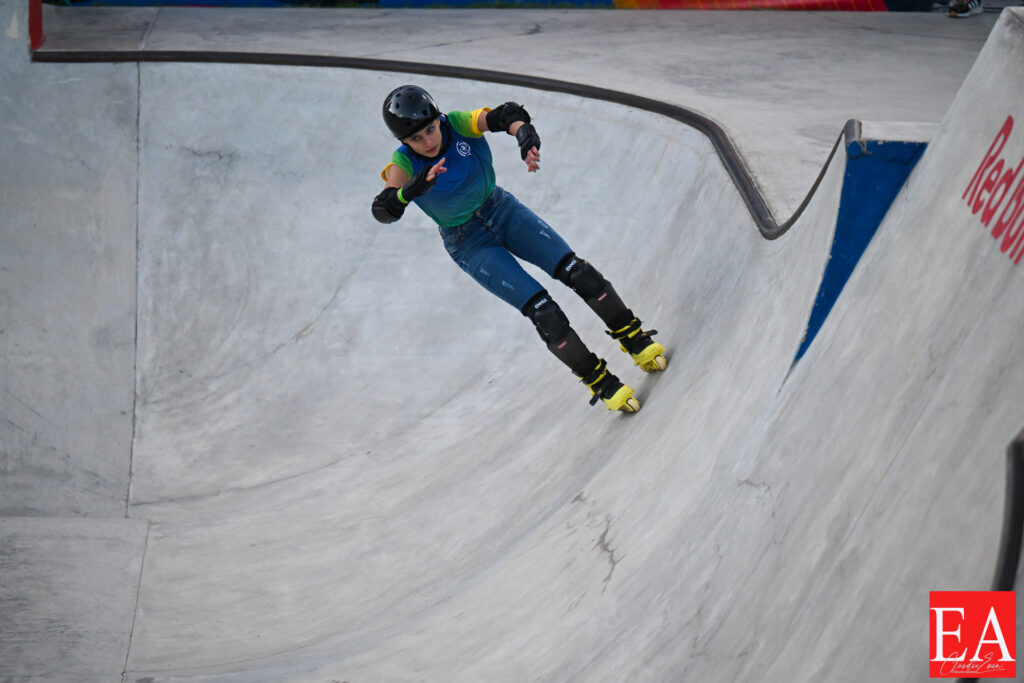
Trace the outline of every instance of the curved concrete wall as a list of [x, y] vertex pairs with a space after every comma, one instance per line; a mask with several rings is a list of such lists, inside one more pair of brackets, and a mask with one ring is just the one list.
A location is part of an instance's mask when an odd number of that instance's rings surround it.
[[[29, 68], [16, 38], [3, 43], [23, 103], [5, 99], [4, 159], [38, 156], [32, 180], [4, 195], [4, 295], [14, 323], [4, 335], [5, 419], [35, 422], [38, 449], [4, 447], [6, 517], [0, 519], [0, 570], [20, 580], [5, 592], [1, 674], [63, 681], [125, 673], [132, 680], [856, 680], [924, 680], [928, 590], [985, 588], [998, 541], [1003, 446], [1021, 428], [1020, 271], [960, 197], [1019, 93], [1020, 13], [1007, 12], [954, 106], [806, 356], [789, 374], [829, 252], [843, 170], [836, 160], [800, 222], [778, 241], [763, 241], [707, 141], [689, 130], [641, 111], [566, 96], [441, 79], [305, 68], [164, 64]], [[367, 208], [393, 144], [377, 121], [382, 94], [403, 80], [423, 83], [448, 110], [519, 98], [533, 111], [545, 143], [543, 171], [526, 175], [511, 140], [491, 137], [500, 182], [531, 206], [604, 272], [670, 348], [670, 369], [656, 378], [633, 371], [587, 308], [562, 286], [550, 286], [583, 337], [637, 388], [645, 408], [636, 416], [613, 415], [587, 405], [587, 392], [545, 351], [526, 319], [478, 288], [449, 261], [430, 222], [414, 211], [392, 227], [374, 223]], [[80, 432], [104, 443], [74, 450], [68, 478], [56, 475], [47, 448]], [[118, 107], [110, 116], [96, 115], [97, 103], [59, 98], [99, 89]], [[1012, 165], [1024, 155], [1019, 138], [999, 153]]]
[[[840, 173], [835, 174], [805, 229], [775, 245], [762, 239], [705, 139], [644, 112], [563, 96], [437, 79], [313, 69], [146, 64], [142, 78], [139, 395], [132, 512], [153, 522], [131, 664], [138, 672], [158, 672], [190, 660], [198, 672], [231, 670], [233, 661], [285, 662], [335, 677], [356, 663], [403, 669], [394, 652], [425, 647], [440, 653], [426, 677], [573, 676], [584, 670], [630, 673], [647, 629], [604, 627], [602, 613], [625, 609], [643, 624], [678, 599], [678, 615], [694, 613], [692, 580], [675, 583], [679, 567], [658, 555], [696, 558], [693, 535], [708, 523], [705, 498], [722, 496], [705, 481], [721, 459], [757, 439], [803, 331], [831, 234]], [[526, 175], [511, 140], [492, 136], [500, 182], [530, 205], [614, 281], [626, 300], [670, 342], [673, 369], [661, 378], [641, 378], [574, 295], [553, 281], [550, 288], [583, 335], [640, 394], [646, 408], [632, 421], [587, 406], [587, 391], [549, 356], [527, 320], [480, 289], [448, 260], [433, 226], [416, 211], [392, 227], [375, 224], [367, 209], [392, 146], [379, 120], [379, 98], [396, 83], [423, 82], [445, 108], [467, 108], [510, 98], [528, 102], [544, 135], [544, 169]], [[493, 644], [511, 639], [551, 652], [528, 663]], [[516, 604], [516, 615], [494, 613], [498, 604]], [[668, 633], [657, 649], [678, 650]]]

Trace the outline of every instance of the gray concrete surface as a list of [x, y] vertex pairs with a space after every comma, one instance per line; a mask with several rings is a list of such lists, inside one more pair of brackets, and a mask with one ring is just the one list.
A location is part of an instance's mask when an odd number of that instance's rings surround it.
[[[140, 314], [138, 411], [132, 511], [154, 522], [133, 645], [132, 670], [151, 675], [190, 660], [196, 673], [282, 651], [314, 679], [347, 678], [367, 665], [369, 678], [415, 676], [416, 665], [398, 653], [421, 637], [447, 641], [422, 678], [573, 678], [578, 672], [617, 677], [631, 673], [636, 651], [653, 645], [641, 629], [626, 633], [597, 627], [605, 610], [660, 610], [673, 591], [640, 579], [657, 548], [689, 547], [691, 531], [652, 524], [665, 504], [678, 520], [703, 498], [698, 487], [710, 462], [678, 455], [678, 439], [699, 437], [694, 454], [737, 448], [773, 402], [806, 322], [834, 222], [838, 172], [806, 228], [780, 246], [762, 240], [707, 142], [689, 129], [670, 130], [655, 116], [560, 96], [420, 78], [443, 103], [528, 99], [545, 120], [545, 167], [536, 177], [526, 174], [510, 140], [497, 139], [499, 177], [617, 282], [620, 292], [673, 346], [673, 373], [644, 379], [603, 334], [599, 321], [564, 288], [553, 289], [582, 333], [642, 393], [644, 423], [606, 415], [588, 405], [586, 390], [551, 358], [524, 317], [495, 301], [449, 262], [428, 219], [415, 215], [388, 229], [369, 218], [365, 202], [341, 201], [334, 188], [341, 178], [352, 197], [372, 197], [389, 141], [376, 134], [379, 105], [363, 94], [410, 78], [340, 71], [158, 65], [144, 68], [140, 243]], [[577, 184], [567, 193], [558, 180], [598, 160], [578, 148], [582, 130], [598, 154], [625, 126], [630, 127], [633, 157], [661, 162], [657, 173], [623, 173], [616, 183]], [[548, 642], [549, 654], [506, 670], [511, 652], [482, 645], [517, 638]], [[267, 143], [275, 111], [301, 111], [302, 139]], [[746, 388], [708, 405], [706, 392], [738, 381]], [[496, 622], [490, 605], [515, 600], [519, 608]], [[284, 613], [305, 623], [298, 633], [276, 627]], [[188, 116], [194, 102], [207, 102], [201, 127]], [[620, 561], [598, 547], [601, 536], [628, 557]], [[766, 309], [760, 291], [774, 289], [781, 301]], [[290, 586], [281, 596], [263, 594], [267, 585]], [[771, 312], [771, 326], [743, 325]], [[237, 626], [227, 633], [218, 624], [226, 613]], [[349, 112], [344, 123], [329, 124], [335, 111]], [[718, 367], [711, 359], [721, 354], [735, 361]], [[255, 570], [264, 578], [254, 583], [241, 579]], [[350, 136], [351, 121], [370, 122]], [[235, 95], [219, 92], [230, 77]], [[170, 187], [166, 177], [194, 179]], [[260, 510], [256, 520], [233, 510]], [[261, 94], [256, 109], [245, 93]], [[382, 573], [404, 579], [380, 582]]]
[[0, 678], [6, 681], [30, 680], [79, 682], [117, 680], [125, 665], [137, 603], [138, 585], [148, 528], [145, 520], [42, 517], [1, 517], [0, 522], [0, 604], [3, 608], [0, 630]]
[[[1021, 13], [1007, 14], [959, 91], [937, 85], [923, 122], [936, 137], [807, 356], [790, 371], [828, 254], [844, 167], [839, 156], [800, 223], [777, 242], [762, 241], [709, 144], [693, 131], [639, 111], [560, 95], [442, 79], [324, 69], [168, 64], [105, 66], [28, 65], [21, 35], [5, 34], [3, 79], [11, 84], [2, 159], [29, 152], [9, 140], [30, 140], [42, 166], [64, 167], [66, 136], [89, 144], [81, 163], [117, 176], [125, 187], [102, 206], [84, 176], [37, 173], [3, 214], [3, 297], [26, 345], [58, 359], [63, 345], [93, 347], [21, 320], [44, 315], [71, 329], [88, 328], [113, 297], [102, 277], [132, 284], [128, 310], [131, 366], [105, 367], [124, 344], [108, 342], [74, 366], [24, 363], [5, 333], [4, 386], [35, 386], [54, 412], [38, 438], [61, 439], [97, 402], [59, 398], [88, 383], [101, 406], [134, 380], [134, 410], [94, 416], [92, 436], [113, 425], [134, 435], [102, 452], [72, 450], [68, 462], [111, 471], [107, 507], [74, 508], [65, 501], [83, 488], [3, 444], [3, 500], [24, 500], [0, 518], [1, 614], [0, 675], [19, 680], [239, 681], [670, 681], [925, 681], [928, 590], [986, 588], [998, 543], [1005, 443], [1022, 428], [1021, 273], [959, 198], [1006, 115], [1020, 116]], [[492, 137], [500, 182], [533, 207], [604, 271], [670, 348], [670, 369], [656, 378], [633, 371], [582, 303], [553, 282], [553, 291], [583, 336], [637, 389], [645, 408], [634, 417], [588, 407], [586, 391], [546, 353], [527, 321], [477, 288], [449, 261], [430, 222], [414, 211], [392, 227], [374, 223], [367, 208], [392, 145], [377, 120], [381, 94], [405, 79], [424, 83], [448, 109], [519, 98], [536, 114], [544, 141], [543, 171], [525, 174], [511, 141]], [[809, 77], [771, 145], [799, 149], [817, 97], [846, 66], [842, 50], [814, 54], [822, 88]], [[821, 164], [766, 154], [768, 185], [795, 188], [797, 174], [813, 179]], [[717, 100], [748, 144], [766, 136], [745, 100]], [[128, 256], [96, 264], [59, 244], [82, 232]], [[49, 218], [49, 196], [76, 191], [80, 210], [55, 231], [29, 231]], [[730, 34], [731, 15], [688, 15], [681, 23]], [[104, 133], [126, 142], [128, 162], [112, 162], [96, 147]], [[975, 63], [968, 41], [949, 40], [944, 65]], [[904, 50], [906, 28], [890, 28], [873, 52]], [[82, 297], [74, 307], [53, 309], [53, 281]], [[127, 89], [113, 117], [91, 98]], [[913, 83], [950, 76], [925, 59]], [[1002, 153], [1013, 166], [1024, 154], [1019, 131]], [[892, 112], [869, 87], [849, 98]], [[115, 14], [124, 18], [200, 16], [146, 10]], [[849, 110], [816, 143], [824, 156]], [[854, 19], [840, 16], [833, 36], [858, 33]], [[783, 36], [773, 44], [782, 60], [799, 40]], [[11, 0], [4, 0], [0, 25], [18, 24]], [[923, 15], [915, 30], [949, 31]], [[819, 16], [793, 15], [788, 21], [819, 27]], [[774, 106], [758, 80], [747, 92]], [[45, 634], [73, 632], [65, 648]], [[567, 39], [565, 64], [582, 67]], [[49, 104], [61, 91], [82, 101]], [[20, 408], [5, 397], [4, 419]]]
[[98, 64], [29, 69], [25, 8], [4, 2], [0, 104], [0, 304], [0, 425], [0, 450], [4, 455], [4, 490], [0, 502], [0, 515], [114, 516], [126, 514], [134, 387], [136, 170], [137, 75], [135, 67]]

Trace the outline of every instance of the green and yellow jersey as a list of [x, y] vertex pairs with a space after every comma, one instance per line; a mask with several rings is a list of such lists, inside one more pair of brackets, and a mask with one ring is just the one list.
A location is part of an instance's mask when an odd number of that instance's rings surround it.
[[404, 143], [393, 153], [391, 161], [380, 173], [386, 182], [386, 171], [392, 164], [401, 167], [411, 179], [423, 168], [435, 164], [443, 156], [445, 160], [446, 172], [438, 176], [432, 190], [413, 200], [426, 214], [441, 226], [449, 227], [465, 223], [491, 194], [496, 184], [490, 148], [477, 125], [478, 116], [489, 109], [478, 109], [471, 112], [453, 111], [440, 117], [443, 143], [438, 158], [428, 159], [417, 154]]

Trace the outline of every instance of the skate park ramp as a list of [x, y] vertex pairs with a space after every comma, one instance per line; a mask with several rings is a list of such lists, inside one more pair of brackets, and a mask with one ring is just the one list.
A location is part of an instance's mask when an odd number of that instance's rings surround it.
[[[805, 212], [782, 238], [764, 240], [709, 141], [691, 128], [637, 109], [551, 92], [409, 74], [265, 65], [161, 63], [32, 65], [9, 30], [4, 42], [4, 77], [23, 98], [3, 98], [3, 173], [4, 420], [0, 555], [0, 677], [14, 680], [239, 681], [911, 681], [927, 679], [928, 591], [987, 589], [999, 543], [1006, 444], [1020, 431], [1024, 405], [1024, 279], [1016, 255], [1021, 234], [1019, 161], [1024, 157], [1021, 105], [1024, 13], [1007, 10], [814, 342], [793, 366], [829, 255], [846, 164], [834, 156]], [[390, 227], [374, 223], [368, 208], [393, 145], [378, 121], [382, 95], [403, 81], [421, 83], [449, 110], [514, 99], [527, 103], [544, 140], [543, 169], [527, 175], [512, 140], [491, 137], [499, 179], [599, 268], [669, 349], [670, 368], [657, 377], [634, 370], [581, 301], [552, 281], [551, 290], [581, 335], [638, 394], [644, 408], [632, 417], [588, 406], [586, 390], [546, 352], [527, 320], [479, 288], [450, 262], [430, 221], [414, 210]]]

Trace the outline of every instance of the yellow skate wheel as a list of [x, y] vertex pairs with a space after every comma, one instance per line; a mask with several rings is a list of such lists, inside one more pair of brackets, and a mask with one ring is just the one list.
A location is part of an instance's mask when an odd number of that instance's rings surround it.
[[667, 366], [667, 359], [665, 355], [666, 350], [664, 346], [659, 343], [654, 342], [637, 354], [633, 356], [636, 365], [638, 365], [646, 372], [654, 372], [664, 370]]
[[633, 389], [624, 384], [612, 397], [602, 399], [606, 405], [608, 410], [617, 410], [632, 413], [639, 411], [640, 407], [639, 401], [635, 398]]

